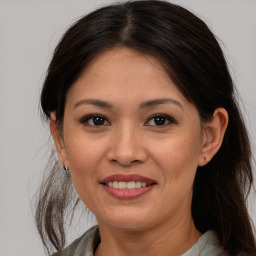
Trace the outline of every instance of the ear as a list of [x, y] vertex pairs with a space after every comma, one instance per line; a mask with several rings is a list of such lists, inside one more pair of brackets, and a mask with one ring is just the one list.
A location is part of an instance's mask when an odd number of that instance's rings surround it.
[[218, 108], [214, 111], [212, 119], [210, 121], [203, 124], [203, 136], [201, 152], [199, 159], [198, 165], [203, 166], [209, 162], [214, 156], [218, 151], [221, 146], [224, 136], [228, 123], [228, 115], [227, 111], [223, 108]]
[[50, 120], [50, 130], [55, 143], [56, 150], [60, 161], [63, 166], [66, 165], [68, 165], [68, 161], [67, 154], [63, 137], [62, 132], [61, 132], [57, 122], [56, 119], [56, 115], [55, 113], [51, 113]]

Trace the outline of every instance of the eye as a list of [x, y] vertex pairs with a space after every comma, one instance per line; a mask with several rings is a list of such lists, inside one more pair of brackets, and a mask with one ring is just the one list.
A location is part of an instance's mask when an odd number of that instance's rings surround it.
[[176, 120], [171, 117], [171, 116], [164, 114], [156, 114], [152, 116], [151, 116], [148, 120], [145, 125], [152, 126], [166, 126], [172, 124], [177, 124]]
[[98, 114], [90, 114], [92, 115], [85, 116], [80, 122], [86, 125], [93, 126], [103, 126], [110, 125], [109, 121], [103, 116]]

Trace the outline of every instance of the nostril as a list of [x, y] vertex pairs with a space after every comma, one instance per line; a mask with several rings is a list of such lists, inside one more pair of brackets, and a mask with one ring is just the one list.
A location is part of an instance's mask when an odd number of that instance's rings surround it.
[[141, 163], [141, 161], [136, 159], [136, 160], [120, 159], [111, 159], [110, 162], [114, 164], [117, 164], [123, 166], [129, 166], [139, 164]]
[[126, 143], [122, 140], [122, 144], [119, 139], [118, 142], [111, 144], [107, 152], [106, 153], [107, 160], [114, 164], [119, 164], [123, 166], [128, 166], [142, 163], [143, 162], [147, 159], [147, 155], [146, 151], [143, 146], [139, 143], [134, 141], [132, 142], [130, 141]]

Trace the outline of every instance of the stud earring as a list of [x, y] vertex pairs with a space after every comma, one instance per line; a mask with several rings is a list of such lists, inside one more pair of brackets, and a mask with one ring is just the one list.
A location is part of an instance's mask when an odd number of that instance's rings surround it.
[[209, 162], [205, 156], [203, 156], [205, 162], [208, 163]]
[[68, 169], [68, 165], [64, 165], [63, 168], [66, 172], [67, 171], [70, 169]]

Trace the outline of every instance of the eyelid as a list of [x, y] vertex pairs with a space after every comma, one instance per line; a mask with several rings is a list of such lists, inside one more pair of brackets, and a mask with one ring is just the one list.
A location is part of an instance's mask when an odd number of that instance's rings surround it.
[[[109, 121], [104, 115], [96, 113], [92, 113], [94, 114], [89, 114], [85, 116], [80, 119], [80, 123], [84, 124], [85, 125], [96, 127], [98, 126], [96, 125], [92, 125], [88, 123], [88, 119], [89, 120], [96, 117], [100, 117], [104, 119], [105, 119], [105, 122], [106, 120], [108, 124], [106, 125], [110, 125], [110, 122]], [[107, 126], [105, 125], [100, 125], [97, 127], [103, 126]]]
[[[152, 114], [152, 115], [148, 117], [144, 125], [149, 126], [157, 126], [159, 125], [149, 125], [148, 122], [154, 118], [161, 117], [166, 118], [166, 120], [170, 123], [161, 126], [164, 127], [171, 124], [177, 124], [177, 121], [171, 116], [167, 114], [159, 113], [155, 113], [157, 114]], [[108, 124], [98, 125], [98, 127], [103, 126], [111, 125], [110, 121], [103, 115], [102, 114], [94, 113], [93, 114], [89, 114], [85, 116], [80, 119], [80, 123], [85, 124], [83, 125], [93, 126], [97, 127], [97, 125], [93, 125], [88, 123], [88, 119], [89, 120], [96, 117], [100, 117], [104, 119], [107, 123]], [[160, 125], [158, 126], [160, 127]]]
[[[178, 124], [178, 123], [172, 116], [165, 114], [161, 113], [157, 113], [155, 114], [154, 114], [149, 117], [148, 118], [146, 122], [145, 121], [145, 125], [148, 125], [149, 126], [147, 123], [154, 118], [158, 117], [162, 117], [166, 118], [169, 122], [169, 124]], [[164, 127], [168, 125], [168, 124], [164, 125], [161, 127]], [[157, 126], [156, 124], [155, 126]]]

